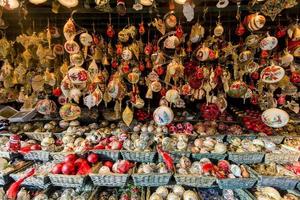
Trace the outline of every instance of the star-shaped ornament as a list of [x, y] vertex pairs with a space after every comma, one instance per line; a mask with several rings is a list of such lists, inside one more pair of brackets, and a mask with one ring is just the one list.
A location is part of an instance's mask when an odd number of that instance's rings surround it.
[[229, 55], [233, 55], [235, 52], [237, 47], [238, 49], [239, 45], [232, 45], [232, 43], [230, 42], [228, 42], [228, 45], [221, 50], [226, 54], [224, 56], [225, 58], [229, 56]]

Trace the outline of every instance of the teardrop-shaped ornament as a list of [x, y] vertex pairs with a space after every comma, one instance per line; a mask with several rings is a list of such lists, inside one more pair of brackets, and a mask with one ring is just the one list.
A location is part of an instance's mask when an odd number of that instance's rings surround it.
[[92, 94], [94, 96], [96, 105], [98, 106], [101, 102], [103, 98], [103, 94], [101, 90], [100, 90], [98, 86], [97, 87]]
[[91, 94], [87, 95], [87, 96], [83, 98], [84, 104], [85, 105], [90, 109], [96, 105], [96, 102], [94, 96]]
[[128, 126], [130, 125], [133, 119], [133, 111], [129, 108], [128, 104], [122, 114], [122, 118], [125, 124]]

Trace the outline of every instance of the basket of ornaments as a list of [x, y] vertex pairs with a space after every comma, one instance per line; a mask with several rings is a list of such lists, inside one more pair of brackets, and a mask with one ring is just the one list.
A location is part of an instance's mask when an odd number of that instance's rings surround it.
[[172, 176], [172, 174], [168, 169], [164, 163], [157, 163], [159, 164], [151, 163], [142, 163], [136, 168], [135, 169], [133, 175], [132, 173], [132, 178], [134, 182], [134, 185], [139, 186], [153, 187], [156, 186], [168, 185]]
[[103, 161], [99, 163], [98, 167], [93, 170], [89, 175], [94, 185], [98, 186], [115, 187], [123, 187], [126, 185], [129, 178], [132, 173], [135, 164], [127, 160], [119, 160], [117, 161]]

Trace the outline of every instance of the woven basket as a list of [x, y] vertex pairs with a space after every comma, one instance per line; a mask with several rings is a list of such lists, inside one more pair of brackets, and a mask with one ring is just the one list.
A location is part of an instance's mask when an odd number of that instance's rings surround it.
[[243, 189], [252, 188], [255, 184], [257, 181], [257, 179], [253, 177], [251, 178], [235, 178], [229, 179], [231, 178], [223, 179], [218, 179], [217, 182], [220, 188], [223, 189]]
[[247, 134], [245, 135], [227, 135], [226, 141], [230, 143], [231, 143], [232, 140], [236, 138], [240, 138], [241, 140], [245, 139], [249, 139], [250, 140], [256, 139], [257, 136], [252, 134]]
[[[33, 186], [41, 188], [45, 188], [47, 184], [48, 182], [49, 184], [49, 178], [47, 176], [43, 175], [34, 175], [24, 180], [24, 183], [23, 181], [22, 185]], [[14, 174], [10, 174], [10, 177], [14, 179], [16, 181], [24, 176], [24, 174], [22, 173], [18, 173]]]
[[38, 141], [42, 141], [44, 138], [52, 136], [51, 135], [51, 133], [49, 132], [25, 132], [25, 134], [28, 138], [33, 139]]
[[133, 174], [132, 176], [134, 183], [135, 186], [155, 187], [159, 186], [168, 185], [169, 182], [172, 176], [172, 174], [170, 173], [165, 173], [161, 174], [157, 173], [151, 173], [149, 174]]
[[240, 189], [235, 189], [234, 192], [235, 193], [237, 194], [239, 198], [237, 199], [242, 200], [256, 200], [256, 199], [249, 191]]
[[300, 158], [300, 154], [298, 153], [266, 153], [265, 156], [265, 163], [273, 163], [282, 164], [298, 162], [299, 158]]
[[67, 155], [74, 153], [75, 152], [50, 152], [50, 155], [55, 162], [62, 162]]
[[176, 182], [179, 185], [181, 185], [193, 187], [201, 187], [203, 188], [210, 187], [216, 182], [216, 178], [214, 177], [208, 177], [196, 175], [174, 175]]
[[246, 152], [242, 153], [230, 152], [228, 154], [228, 158], [229, 160], [234, 162], [238, 164], [252, 164], [261, 163], [263, 161], [264, 157], [264, 153], [260, 152]]
[[49, 161], [50, 155], [50, 153], [46, 151], [30, 151], [30, 152], [24, 155], [24, 159], [27, 160], [36, 160], [45, 161]]
[[53, 133], [54, 136], [60, 139], [62, 139], [64, 135], [64, 133], [62, 132], [58, 133]]
[[11, 159], [15, 156], [17, 155], [11, 152], [5, 151], [0, 151], [0, 157], [5, 158]]
[[286, 176], [267, 176], [261, 175], [251, 168], [249, 168], [249, 172], [253, 174], [258, 177], [257, 187], [263, 187], [268, 186], [283, 189], [283, 190], [294, 189], [299, 181], [300, 179]]
[[194, 153], [196, 154], [191, 154], [192, 158], [196, 160], [201, 160], [202, 158], [206, 158], [216, 160], [222, 160], [226, 158], [227, 154], [210, 153], [209, 153]]
[[6, 174], [0, 174], [0, 185], [4, 185], [8, 183], [9, 175], [9, 173], [4, 173]]
[[112, 174], [107, 174], [103, 175], [99, 174], [91, 174], [89, 175], [94, 185], [97, 186], [115, 187], [124, 187], [126, 184], [129, 178], [130, 174], [116, 174], [110, 173]]
[[[184, 157], [190, 158], [191, 153], [189, 152], [173, 151], [174, 152], [170, 152], [171, 157], [173, 158], [173, 162], [176, 163], [178, 163], [181, 157], [186, 156]], [[159, 162], [163, 162], [163, 160], [160, 154], [159, 156]]]
[[120, 151], [118, 150], [91, 150], [91, 152], [93, 152], [97, 154], [99, 154], [100, 158], [101, 159], [106, 160], [110, 159], [109, 160], [111, 159], [112, 160], [118, 160], [120, 156]]
[[296, 186], [296, 187], [300, 192], [300, 181]]
[[260, 186], [268, 186], [283, 189], [285, 190], [294, 189], [299, 182], [299, 179], [288, 177], [269, 176], [260, 176], [259, 174], [259, 179], [257, 185]]
[[65, 187], [82, 187], [86, 178], [86, 176], [78, 175], [59, 175], [49, 174], [50, 182], [51, 180], [52, 185], [56, 186]]
[[259, 138], [268, 140], [276, 144], [281, 144], [285, 137], [283, 136], [266, 136], [262, 137], [259, 137]]
[[142, 151], [144, 152], [136, 151], [129, 151], [123, 150], [122, 149], [121, 154], [123, 158], [123, 159], [138, 162], [143, 162], [145, 163], [150, 162], [154, 162], [154, 157], [155, 159], [156, 152], [152, 152]]

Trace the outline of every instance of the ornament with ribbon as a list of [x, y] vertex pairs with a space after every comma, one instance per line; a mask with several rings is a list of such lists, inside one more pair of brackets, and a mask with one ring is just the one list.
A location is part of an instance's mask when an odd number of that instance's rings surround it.
[[17, 181], [12, 184], [11, 184], [6, 193], [7, 198], [12, 199], [16, 199], [17, 195], [17, 194], [22, 183], [28, 178], [34, 175], [35, 173], [35, 168], [32, 168], [31, 170], [26, 173], [23, 177], [17, 180]]

